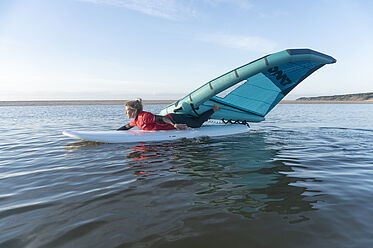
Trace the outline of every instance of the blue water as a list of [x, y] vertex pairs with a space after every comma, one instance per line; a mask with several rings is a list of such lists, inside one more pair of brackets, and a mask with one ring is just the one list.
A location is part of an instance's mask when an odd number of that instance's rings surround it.
[[[85, 130], [114, 130], [127, 122], [123, 106], [56, 106], [0, 107], [0, 247], [373, 247], [373, 105], [311, 105], [279, 105], [269, 114], [265, 122], [253, 124], [250, 133], [230, 137], [189, 139], [171, 142], [128, 144], [102, 144], [83, 142], [62, 136], [61, 131], [66, 129]], [[145, 109], [157, 113], [163, 105], [147, 105]]]

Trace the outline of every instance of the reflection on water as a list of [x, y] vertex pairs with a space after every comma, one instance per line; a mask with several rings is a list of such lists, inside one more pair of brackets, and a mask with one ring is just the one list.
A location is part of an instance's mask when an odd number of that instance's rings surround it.
[[95, 142], [93, 141], [82, 141], [84, 140], [76, 142], [75, 142], [67, 144], [65, 148], [65, 150], [73, 152], [86, 147], [98, 146], [106, 143]]
[[[121, 145], [121, 149], [127, 160], [126, 165], [133, 173], [137, 180], [143, 180], [149, 177], [156, 177], [163, 173], [173, 173], [187, 176], [190, 180], [199, 181], [203, 179], [199, 188], [194, 193], [197, 197], [193, 204], [198, 205], [211, 205], [251, 219], [256, 212], [275, 212], [288, 218], [289, 213], [293, 216], [289, 223], [295, 223], [308, 220], [302, 213], [317, 209], [314, 205], [317, 201], [306, 195], [311, 191], [304, 187], [296, 186], [295, 183], [306, 182], [317, 182], [312, 178], [289, 177], [288, 173], [293, 171], [292, 167], [300, 166], [296, 158], [281, 159], [278, 155], [278, 146], [267, 141], [264, 133], [252, 133], [243, 137], [237, 136], [228, 138], [212, 139], [205, 137], [197, 139], [186, 139], [174, 142], [152, 143], [144, 143], [136, 145]], [[73, 149], [100, 145], [104, 146], [109, 144], [103, 144], [91, 142], [81, 142], [72, 144]], [[156, 166], [166, 161], [168, 166]], [[291, 163], [292, 166], [286, 165], [285, 162]]]

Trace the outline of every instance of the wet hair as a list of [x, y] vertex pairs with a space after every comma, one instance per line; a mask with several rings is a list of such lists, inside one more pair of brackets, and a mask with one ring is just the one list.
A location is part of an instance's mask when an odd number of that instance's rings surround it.
[[138, 113], [142, 112], [143, 110], [142, 99], [140, 98], [136, 98], [138, 99], [131, 101], [129, 101], [124, 105], [128, 108], [132, 110], [134, 110]]

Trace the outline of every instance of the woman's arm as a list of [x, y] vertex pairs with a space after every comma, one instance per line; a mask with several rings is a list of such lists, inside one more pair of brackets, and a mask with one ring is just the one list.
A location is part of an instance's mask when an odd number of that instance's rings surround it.
[[183, 124], [178, 124], [174, 122], [171, 118], [167, 116], [163, 116], [155, 115], [155, 122], [164, 122], [169, 124], [173, 126], [177, 129], [181, 129], [183, 130], [187, 129], [187, 125]]
[[118, 131], [122, 131], [131, 129], [133, 127], [129, 124], [127, 124], [123, 126], [116, 130]]
[[167, 123], [171, 125], [175, 125], [176, 123], [169, 117], [165, 116], [155, 115], [155, 122], [163, 122]]

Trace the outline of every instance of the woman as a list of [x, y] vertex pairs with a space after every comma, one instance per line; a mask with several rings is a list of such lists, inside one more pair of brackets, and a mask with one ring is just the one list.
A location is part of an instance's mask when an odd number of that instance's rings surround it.
[[183, 130], [189, 127], [194, 128], [199, 128], [203, 123], [209, 119], [212, 114], [220, 109], [221, 107], [215, 104], [214, 104], [213, 108], [205, 112], [198, 117], [193, 117], [188, 115], [182, 114], [168, 114], [164, 116], [155, 115], [149, 112], [143, 111], [142, 99], [138, 98], [137, 100], [126, 102], [126, 113], [129, 118], [134, 120], [116, 130], [127, 130], [135, 126], [136, 126], [143, 130], [166, 130], [179, 129]]

